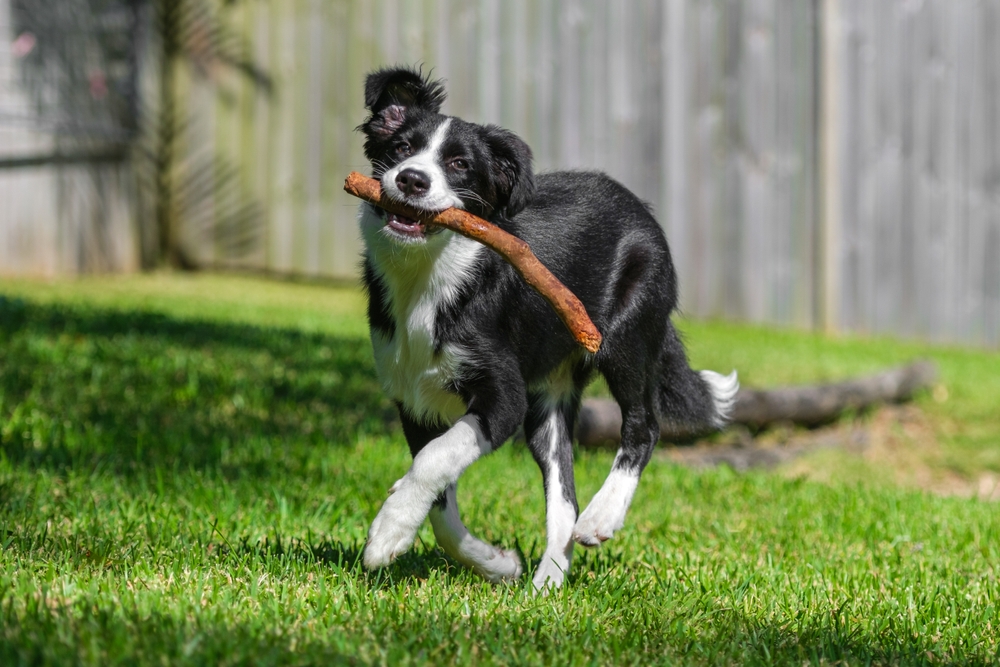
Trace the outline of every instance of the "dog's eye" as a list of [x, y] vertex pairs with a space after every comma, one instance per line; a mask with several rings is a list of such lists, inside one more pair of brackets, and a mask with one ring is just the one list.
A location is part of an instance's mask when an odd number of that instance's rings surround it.
[[464, 171], [468, 170], [469, 166], [467, 161], [461, 158], [457, 158], [450, 161], [449, 164], [450, 167], [458, 171]]
[[403, 156], [407, 156], [411, 153], [411, 148], [409, 143], [404, 141], [405, 142], [400, 142], [395, 145], [394, 149], [397, 155]]

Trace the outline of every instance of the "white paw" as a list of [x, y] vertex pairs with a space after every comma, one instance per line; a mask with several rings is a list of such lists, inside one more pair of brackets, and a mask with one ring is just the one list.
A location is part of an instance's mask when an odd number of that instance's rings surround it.
[[548, 589], [557, 589], [561, 587], [567, 574], [568, 566], [562, 566], [549, 556], [545, 555], [539, 565], [532, 580], [533, 585], [536, 592], [543, 592]]
[[519, 578], [523, 572], [523, 567], [520, 559], [516, 552], [495, 548], [495, 554], [492, 559], [470, 565], [474, 572], [489, 582], [494, 584], [511, 582]]
[[581, 515], [574, 526], [573, 535], [574, 541], [584, 546], [593, 547], [599, 545], [613, 536], [615, 532], [623, 527], [625, 515], [624, 507], [621, 511], [613, 511], [606, 505], [600, 504], [596, 507], [593, 501]]
[[411, 546], [421, 525], [429, 512], [432, 501], [421, 498], [419, 493], [414, 492], [411, 485], [404, 485], [401, 480], [392, 487], [390, 495], [374, 520], [369, 530], [363, 558], [364, 565], [371, 570], [388, 565]]
[[613, 469], [601, 488], [575, 523], [573, 531], [573, 539], [579, 544], [590, 547], [597, 546], [612, 537], [616, 531], [623, 527], [626, 514], [638, 483], [638, 474], [620, 469]]

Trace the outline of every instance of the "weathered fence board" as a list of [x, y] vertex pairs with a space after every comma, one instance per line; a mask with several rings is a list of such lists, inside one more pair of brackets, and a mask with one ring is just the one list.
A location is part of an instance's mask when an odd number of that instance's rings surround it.
[[842, 0], [844, 29], [843, 115], [843, 233], [841, 318], [847, 328], [918, 335], [935, 339], [998, 341], [996, 295], [1000, 288], [998, 230], [1000, 223], [1000, 151], [998, 147], [1000, 112], [1000, 53], [995, 36], [1000, 28], [1000, 5], [972, 0], [926, 0], [922, 2]]
[[[187, 233], [202, 261], [321, 276], [356, 277], [360, 250], [354, 202], [339, 190], [346, 172], [367, 169], [355, 127], [362, 121], [362, 78], [371, 68], [396, 63], [419, 65], [449, 82], [446, 111], [475, 121], [500, 123], [524, 137], [534, 150], [537, 169], [594, 168], [606, 170], [652, 204], [669, 237], [681, 279], [682, 306], [692, 315], [911, 335], [1000, 344], [1000, 39], [1000, 1], [968, 0], [383, 0], [263, 0], [251, 3], [219, 3], [219, 13], [276, 83], [273, 97], [236, 76], [179, 77], [186, 105], [185, 155], [191, 163], [217, 162], [215, 193], [202, 198]], [[0, 174], [0, 262], [6, 272], [51, 272], [75, 266], [58, 244], [121, 258], [123, 243], [86, 232], [95, 222], [52, 222], [68, 204], [11, 204], [11, 195], [29, 186], [48, 193], [63, 186], [44, 171]], [[254, 252], [237, 257], [209, 223], [244, 200], [262, 211], [261, 242]], [[102, 187], [120, 187], [110, 175]], [[87, 201], [77, 186], [75, 204]], [[238, 179], [223, 178], [235, 166]]]

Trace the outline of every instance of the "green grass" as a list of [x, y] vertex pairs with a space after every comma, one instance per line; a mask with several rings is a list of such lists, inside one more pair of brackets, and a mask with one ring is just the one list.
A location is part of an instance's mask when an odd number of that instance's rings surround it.
[[[390, 484], [406, 470], [409, 457], [392, 410], [378, 390], [363, 320], [363, 298], [353, 289], [229, 277], [159, 275], [53, 283], [0, 281], [0, 664], [787, 664], [999, 664], [1000, 630], [997, 626], [1000, 515], [997, 505], [842, 477], [829, 485], [780, 474], [685, 470], [656, 457], [646, 472], [624, 531], [595, 552], [578, 550], [569, 584], [554, 596], [534, 597], [527, 582], [501, 588], [486, 585], [448, 561], [425, 526], [414, 549], [385, 571], [367, 574], [357, 562], [366, 531]], [[758, 386], [844, 377], [927, 355], [939, 362], [948, 399], [919, 398], [944, 452], [938, 463], [969, 477], [1000, 468], [1000, 364], [995, 353], [714, 323], [684, 322], [696, 366], [740, 370], [743, 381]], [[482, 537], [521, 550], [531, 568], [540, 556], [545, 535], [540, 475], [524, 448], [515, 443], [471, 467], [459, 486], [465, 520]], [[598, 489], [613, 454], [582, 452], [576, 474], [582, 504]]]

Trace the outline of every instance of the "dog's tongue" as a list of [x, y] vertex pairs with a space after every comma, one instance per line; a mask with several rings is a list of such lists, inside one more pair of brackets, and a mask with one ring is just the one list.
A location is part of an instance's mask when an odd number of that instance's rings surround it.
[[387, 223], [394, 229], [407, 234], [419, 234], [423, 232], [424, 226], [422, 222], [393, 213], [388, 213], [387, 218]]

